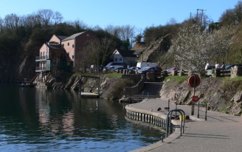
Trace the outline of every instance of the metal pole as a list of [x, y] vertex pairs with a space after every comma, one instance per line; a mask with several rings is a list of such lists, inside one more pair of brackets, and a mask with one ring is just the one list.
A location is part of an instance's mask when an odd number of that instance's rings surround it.
[[170, 110], [170, 98], [168, 101], [168, 113]]
[[100, 96], [101, 83], [101, 80], [99, 79], [101, 79], [99, 74], [98, 83], [98, 96]]
[[[194, 102], [192, 102], [191, 111], [191, 115], [194, 115]], [[195, 86], [193, 89], [193, 96], [195, 96]]]
[[198, 109], [197, 118], [201, 117], [200, 116], [199, 114], [200, 108], [200, 103], [198, 101]]
[[170, 117], [168, 112], [166, 123], [166, 137], [170, 136], [169, 135], [169, 130], [170, 124], [169, 126], [170, 121]]
[[208, 107], [208, 103], [206, 102], [205, 117], [205, 121], [207, 121], [207, 113]]
[[177, 113], [177, 100], [175, 103], [175, 108], [176, 112], [175, 110], [175, 116], [177, 117], [178, 116]]

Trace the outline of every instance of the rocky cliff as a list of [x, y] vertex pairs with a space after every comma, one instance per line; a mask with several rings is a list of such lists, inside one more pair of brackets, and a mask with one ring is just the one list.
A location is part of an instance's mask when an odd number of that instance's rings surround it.
[[[48, 75], [45, 79], [37, 77], [35, 80], [36, 86], [37, 87], [47, 88], [54, 89], [62, 89], [79, 91], [84, 92], [89, 92], [100, 93], [102, 99], [103, 98], [109, 100], [117, 100], [121, 98], [124, 93], [124, 89], [125, 87], [134, 85], [136, 82], [136, 80], [131, 78], [111, 78], [104, 74], [100, 75], [100, 79], [94, 76], [89, 76], [91, 77], [85, 76], [80, 75], [82, 74], [73, 74], [73, 75], [69, 77], [69, 79], [65, 82], [56, 81], [56, 80], [52, 75]], [[100, 90], [97, 89], [99, 88]]]
[[[208, 103], [208, 108], [212, 110], [219, 111], [232, 114], [235, 115], [241, 115], [242, 113], [242, 82], [239, 77], [234, 79], [226, 78], [203, 78], [201, 84], [195, 90], [195, 95], [197, 95], [200, 99], [199, 101], [201, 104]], [[187, 81], [184, 81], [181, 83], [168, 78], [164, 83], [163, 87], [160, 92], [160, 97], [168, 99], [166, 100], [170, 100], [179, 104], [191, 104], [191, 98], [193, 94], [193, 89], [188, 86]]]

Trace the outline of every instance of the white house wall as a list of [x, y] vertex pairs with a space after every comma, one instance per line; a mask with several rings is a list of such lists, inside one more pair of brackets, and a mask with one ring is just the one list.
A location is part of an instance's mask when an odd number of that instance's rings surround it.
[[124, 62], [123, 57], [119, 54], [114, 54], [113, 57], [113, 62], [116, 63], [123, 63]]
[[49, 41], [50, 42], [55, 42], [59, 44], [61, 44], [61, 40], [55, 35], [53, 35]]
[[45, 44], [44, 43], [40, 49], [39, 54], [40, 57], [46, 56], [49, 57], [49, 47]]

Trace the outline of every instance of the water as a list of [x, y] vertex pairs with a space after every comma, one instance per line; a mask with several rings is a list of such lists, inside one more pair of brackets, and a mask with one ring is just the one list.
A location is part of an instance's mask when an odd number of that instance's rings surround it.
[[15, 151], [35, 152], [56, 151], [73, 152], [78, 151], [92, 152], [96, 151], [101, 152], [106, 152], [111, 151], [120, 152], [132, 150], [155, 142], [159, 140], [162, 134], [159, 131], [135, 125], [125, 120], [125, 112], [123, 108], [120, 104], [103, 100], [91, 99], [81, 99], [77, 94], [63, 91], [48, 91], [30, 88], [2, 87], [0, 89], [0, 151], [9, 152]]

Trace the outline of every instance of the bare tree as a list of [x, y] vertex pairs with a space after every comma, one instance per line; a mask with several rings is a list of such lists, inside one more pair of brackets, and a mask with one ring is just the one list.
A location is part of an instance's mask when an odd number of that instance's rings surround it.
[[4, 22], [2, 18], [0, 18], [0, 31], [2, 31], [4, 26]]
[[41, 25], [41, 21], [40, 16], [35, 14], [32, 14], [25, 17], [22, 17], [22, 22], [24, 23], [21, 23], [29, 27], [34, 27], [36, 25]]
[[120, 40], [125, 41], [129, 40], [130, 42], [134, 37], [135, 31], [135, 27], [130, 25], [116, 26], [114, 26], [110, 25], [106, 27], [105, 30], [109, 33], [119, 38]]
[[41, 24], [44, 25], [49, 25], [50, 24], [52, 19], [54, 16], [54, 14], [52, 10], [46, 9], [41, 9], [43, 10], [39, 10], [37, 13], [37, 15], [39, 15], [41, 20]]
[[77, 20], [73, 22], [67, 22], [68, 24], [74, 26], [75, 28], [79, 30], [88, 29], [88, 25], [82, 21]]
[[134, 33], [135, 27], [133, 26], [127, 25], [125, 25], [118, 28], [120, 29], [119, 34], [120, 39], [125, 41], [126, 40], [130, 40], [134, 37]]
[[119, 31], [118, 27], [116, 27], [112, 25], [108, 25], [105, 29], [105, 31], [112, 35], [116, 37], [120, 37], [118, 35]]
[[63, 18], [63, 17], [60, 12], [54, 12], [53, 16], [53, 20], [54, 24], [57, 24], [62, 22]]
[[20, 18], [15, 14], [9, 14], [11, 15], [6, 15], [4, 19], [4, 24], [6, 28], [14, 29], [18, 27], [19, 25]]

